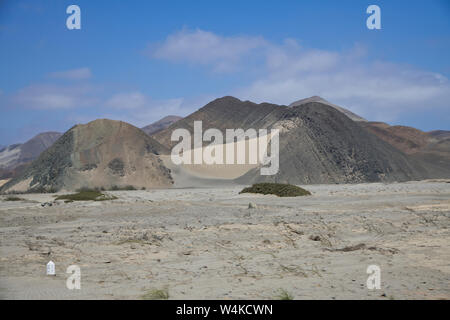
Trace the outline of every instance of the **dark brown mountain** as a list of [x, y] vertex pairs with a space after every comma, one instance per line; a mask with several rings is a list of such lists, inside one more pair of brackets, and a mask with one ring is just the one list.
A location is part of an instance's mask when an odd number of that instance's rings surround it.
[[261, 181], [276, 181], [300, 184], [311, 183], [342, 183], [388, 181], [402, 181], [427, 178], [427, 172], [422, 165], [362, 126], [363, 121], [353, 121], [343, 112], [332, 106], [319, 102], [307, 102], [290, 107], [264, 103], [258, 104], [229, 97], [224, 97], [213, 101], [202, 108], [153, 136], [159, 142], [170, 147], [176, 143], [170, 141], [172, 131], [177, 128], [184, 128], [193, 133], [193, 120], [203, 120], [203, 129], [216, 128], [221, 130], [237, 128], [247, 129], [274, 128], [281, 128], [280, 141], [280, 170], [275, 176], [261, 176], [258, 169], [253, 169], [236, 180], [241, 183], [249, 183]]
[[385, 123], [379, 122], [368, 122], [363, 124], [368, 130], [376, 135], [380, 138], [407, 154], [412, 154], [417, 152], [423, 149], [429, 142], [431, 136], [425, 132], [411, 127], [403, 126], [391, 126]]
[[377, 122], [368, 122], [363, 124], [368, 130], [398, 149], [409, 155], [410, 158], [422, 167], [427, 178], [448, 178], [450, 175], [450, 136], [449, 131], [438, 130], [429, 132], [428, 133], [411, 127], [403, 126], [391, 126], [385, 123]]
[[240, 128], [244, 129], [253, 128], [266, 128], [279, 119], [283, 109], [288, 108], [285, 106], [281, 107], [277, 105], [266, 103], [258, 104], [248, 101], [242, 101], [236, 98], [228, 96], [214, 100], [197, 111], [171, 125], [167, 128], [151, 136], [156, 140], [162, 144], [171, 148], [177, 143], [170, 140], [173, 129], [183, 128], [193, 132], [193, 127], [194, 121], [202, 120], [203, 125], [203, 131], [209, 128], [216, 128], [223, 131], [226, 129]]
[[442, 130], [436, 130], [428, 132], [432, 137], [437, 139], [439, 140], [450, 139], [450, 131]]
[[182, 117], [171, 115], [169, 115], [153, 123], [142, 128], [141, 128], [146, 134], [151, 135], [161, 131], [165, 129], [182, 118]]

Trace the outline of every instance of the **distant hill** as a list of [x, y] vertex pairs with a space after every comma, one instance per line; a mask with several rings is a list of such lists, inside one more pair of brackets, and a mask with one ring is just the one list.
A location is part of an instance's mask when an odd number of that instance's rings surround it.
[[220, 130], [239, 128], [245, 129], [250, 128], [265, 128], [278, 119], [281, 110], [279, 105], [266, 103], [258, 104], [248, 101], [242, 101], [236, 98], [229, 96], [213, 100], [195, 112], [171, 125], [167, 128], [151, 136], [156, 140], [162, 144], [171, 148], [177, 143], [170, 140], [173, 129], [183, 128], [193, 132], [193, 122], [196, 120], [202, 120], [203, 124], [203, 130], [210, 128], [216, 128]]
[[181, 119], [182, 119], [182, 117], [171, 115], [169, 115], [153, 123], [142, 128], [141, 128], [146, 134], [151, 135], [161, 131]]
[[290, 107], [294, 107], [304, 105], [308, 103], [315, 102], [322, 103], [322, 104], [330, 106], [341, 112], [351, 119], [355, 121], [359, 121], [363, 122], [367, 121], [367, 120], [342, 107], [339, 106], [331, 103], [324, 99], [318, 96], [312, 96], [312, 97], [304, 99], [299, 100], [294, 102], [289, 105]]
[[21, 147], [20, 149], [21, 144], [15, 144], [5, 147], [0, 150], [0, 168], [9, 168], [14, 166], [18, 164], [21, 152]]
[[421, 166], [425, 176], [428, 178], [445, 178], [450, 177], [450, 132], [441, 130], [432, 131], [427, 133], [411, 127], [403, 126], [391, 126], [385, 123], [377, 122], [368, 122], [363, 124], [368, 130], [390, 144], [408, 155], [414, 161]]
[[411, 127], [403, 126], [391, 126], [385, 123], [379, 122], [368, 122], [363, 124], [370, 131], [385, 141], [389, 143], [397, 148], [407, 154], [412, 154], [424, 148], [428, 144], [430, 139], [430, 135], [420, 130]]
[[258, 104], [248, 101], [241, 101], [233, 97], [224, 97], [210, 102], [202, 108], [165, 129], [152, 136], [162, 144], [171, 147], [176, 143], [170, 141], [171, 132], [177, 128], [184, 128], [192, 132], [194, 120], [203, 120], [203, 130], [214, 128], [222, 130], [229, 128], [269, 128], [277, 128], [281, 130], [280, 139], [280, 170], [276, 176], [261, 176], [258, 168], [253, 168], [235, 181], [246, 184], [255, 182], [266, 181], [286, 182], [299, 184], [316, 183], [342, 183], [388, 181], [404, 181], [414, 179], [421, 179], [425, 177], [425, 171], [405, 154], [360, 125], [362, 121], [353, 121], [345, 113], [333, 106], [320, 102], [303, 102], [290, 107], [264, 103]]
[[126, 186], [131, 185], [136, 188], [169, 187], [172, 183], [170, 172], [162, 163], [157, 154], [163, 152], [168, 150], [139, 129], [125, 122], [102, 119], [93, 121], [87, 124], [75, 126], [63, 135], [48, 149], [41, 154], [20, 176], [13, 179], [2, 187], [1, 191], [23, 191], [32, 190], [36, 191], [55, 190], [73, 190], [84, 187], [93, 188], [110, 188], [114, 186]]
[[40, 154], [54, 143], [62, 134], [58, 132], [45, 132], [37, 135], [23, 144], [14, 144], [0, 149], [0, 179], [10, 178], [23, 170], [29, 163], [37, 158]]
[[450, 139], [450, 131], [440, 130], [436, 130], [428, 132], [432, 137], [437, 139], [440, 140], [446, 139]]

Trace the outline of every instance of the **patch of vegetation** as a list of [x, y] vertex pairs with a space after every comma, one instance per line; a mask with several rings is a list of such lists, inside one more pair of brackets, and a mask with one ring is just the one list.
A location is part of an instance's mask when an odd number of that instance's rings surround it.
[[124, 168], [125, 166], [123, 161], [119, 158], [115, 158], [108, 163], [108, 167], [111, 169], [112, 173], [120, 176], [124, 176]]
[[[114, 185], [112, 186], [107, 188], [102, 186], [103, 187], [96, 187], [92, 188], [88, 187], [84, 187], [77, 189], [76, 188], [76, 192], [93, 192], [112, 191], [121, 191], [134, 190], [138, 190], [132, 185], [120, 186]], [[145, 190], [145, 188], [144, 188], [141, 190]]]
[[276, 195], [280, 197], [291, 197], [311, 195], [309, 191], [294, 185], [287, 184], [273, 183], [257, 183], [259, 184], [254, 184], [250, 187], [245, 188], [239, 193], [257, 193], [266, 195], [267, 194], [271, 194]]
[[98, 168], [97, 167], [97, 165], [95, 164], [87, 164], [83, 166], [79, 169], [82, 171], [88, 171], [94, 169]]
[[23, 199], [18, 197], [12, 196], [8, 196], [10, 197], [7, 197], [3, 200], [6, 201], [21, 201], [25, 199]]
[[168, 289], [152, 289], [140, 297], [144, 300], [165, 300], [169, 299], [169, 294]]
[[104, 190], [103, 186], [102, 188], [95, 188], [84, 187], [74, 190], [79, 193], [82, 192], [97, 192], [104, 191]]
[[85, 190], [75, 193], [76, 194], [71, 194], [58, 196], [55, 200], [67, 200], [64, 202], [77, 201], [98, 201], [111, 200], [118, 199], [115, 197], [106, 195], [98, 191], [94, 190]]
[[53, 187], [44, 187], [40, 186], [42, 187], [37, 187], [23, 191], [16, 191], [0, 192], [1, 195], [9, 195], [26, 194], [45, 193], [54, 193], [58, 192], [57, 188]]
[[34, 188], [27, 190], [26, 194], [27, 193], [54, 193], [58, 192], [58, 189], [55, 187], [50, 186], [46, 187], [41, 186], [39, 187]]
[[280, 289], [280, 291], [278, 295], [275, 297], [279, 300], [293, 300], [294, 298], [288, 291], [284, 289]]
[[61, 187], [65, 170], [72, 166], [71, 154], [74, 144], [73, 130], [70, 130], [62, 136], [49, 148], [41, 154], [37, 160], [31, 163], [31, 164], [20, 177], [13, 179], [7, 183], [12, 185], [18, 181], [32, 177], [31, 185], [46, 186], [44, 187], [39, 187], [29, 191], [33, 193], [52, 193]]
[[137, 190], [134, 186], [130, 185], [124, 186], [119, 186], [115, 185], [110, 188], [110, 191], [122, 191], [133, 190]]

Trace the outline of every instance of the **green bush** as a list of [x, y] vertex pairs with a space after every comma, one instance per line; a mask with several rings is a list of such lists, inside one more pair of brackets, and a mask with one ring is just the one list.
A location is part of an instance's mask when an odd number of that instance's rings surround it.
[[98, 192], [103, 191], [99, 188], [93, 188], [84, 187], [74, 190], [79, 193], [84, 192]]
[[39, 187], [33, 188], [26, 191], [25, 193], [54, 193], [58, 192], [58, 189], [55, 187], [49, 186], [51, 187], [45, 187], [41, 186]]
[[119, 186], [115, 185], [110, 188], [111, 191], [122, 191], [135, 190], [137, 189], [133, 186], [131, 185], [123, 186]]
[[169, 293], [167, 289], [153, 289], [155, 290], [150, 290], [145, 294], [140, 297], [144, 300], [167, 300], [169, 297]]
[[280, 289], [279, 294], [275, 297], [279, 300], [292, 300], [294, 299], [292, 295], [286, 290], [284, 289]]
[[23, 199], [18, 197], [12, 196], [10, 196], [6, 198], [3, 200], [8, 201], [21, 201], [25, 199]]
[[280, 197], [292, 197], [310, 195], [312, 194], [309, 191], [293, 185], [288, 184], [270, 183], [259, 183], [243, 189], [240, 193], [257, 193], [266, 195], [267, 194], [271, 194], [276, 195]]

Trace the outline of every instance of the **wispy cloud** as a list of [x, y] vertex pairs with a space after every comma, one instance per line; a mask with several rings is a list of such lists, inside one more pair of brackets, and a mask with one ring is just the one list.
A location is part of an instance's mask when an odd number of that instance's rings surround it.
[[179, 115], [183, 113], [184, 101], [182, 98], [166, 99], [157, 100], [143, 94], [139, 93], [141, 95], [145, 98], [145, 103], [140, 104], [135, 106], [131, 109], [127, 108], [123, 109], [108, 109], [110, 110], [103, 109], [103, 113], [101, 117], [120, 120], [128, 122], [138, 127], [143, 127], [167, 115], [172, 114]]
[[93, 87], [88, 85], [66, 85], [44, 84], [36, 84], [24, 88], [13, 94], [10, 100], [13, 104], [23, 108], [26, 108], [42, 110], [63, 109], [78, 108], [95, 105], [98, 101], [98, 97], [95, 96]]
[[244, 57], [255, 53], [259, 49], [266, 46], [266, 42], [262, 37], [244, 36], [227, 37], [198, 29], [194, 30], [184, 29], [167, 37], [164, 42], [152, 46], [150, 50], [150, 55], [154, 58], [168, 60], [174, 62], [205, 65], [211, 66], [215, 71], [224, 72], [234, 71]]
[[92, 74], [90, 69], [86, 67], [75, 69], [74, 69], [56, 72], [50, 73], [49, 76], [51, 78], [58, 79], [75, 80], [79, 80], [91, 78]]
[[121, 93], [115, 94], [106, 101], [106, 106], [116, 109], [135, 109], [145, 107], [149, 103], [148, 99], [145, 95], [137, 91], [126, 93]]
[[[295, 39], [287, 39], [281, 43], [274, 43], [260, 37], [244, 36], [226, 37], [206, 31], [185, 29], [165, 38], [164, 42], [153, 46], [151, 57], [223, 72], [227, 72], [239, 79], [244, 75], [247, 80], [224, 94], [230, 94], [246, 100], [287, 104], [299, 99], [315, 95], [319, 95], [333, 103], [343, 106], [370, 120], [395, 121], [414, 112], [435, 112], [439, 110], [447, 110], [450, 99], [450, 80], [443, 75], [418, 69], [411, 66], [381, 61], [374, 61], [366, 48], [359, 46], [343, 51], [334, 51], [303, 47]], [[166, 99], [155, 99], [150, 92], [97, 85], [82, 81], [60, 81], [60, 79], [81, 80], [93, 77], [88, 67], [50, 73], [53, 84], [32, 84], [13, 93], [0, 93], [4, 106], [44, 110], [77, 110], [67, 112], [69, 116], [92, 120], [96, 117], [105, 117], [127, 121], [137, 126], [144, 126], [169, 114], [185, 116], [218, 96], [214, 92], [203, 96], [179, 97], [174, 89], [174, 95]], [[216, 92], [221, 92], [219, 87]]]
[[346, 52], [333, 52], [314, 49], [296, 49], [278, 48], [267, 54], [267, 70], [264, 76], [255, 80], [249, 85], [236, 91], [241, 98], [259, 101], [271, 101], [276, 103], [287, 104], [297, 99], [314, 95], [319, 95], [334, 103], [344, 106], [371, 120], [393, 121], [410, 112], [422, 110], [433, 110], [447, 108], [450, 100], [450, 81], [441, 74], [424, 71], [410, 66], [378, 61], [369, 62], [365, 51], [358, 46]]
[[178, 98], [156, 99], [147, 94], [137, 91], [130, 92], [122, 92], [114, 95], [105, 101], [102, 107], [98, 111], [100, 113], [97, 117], [115, 119], [125, 121], [139, 127], [143, 127], [168, 115], [174, 115], [185, 116], [197, 110], [216, 97], [210, 96], [198, 96], [194, 98]]
[[[357, 45], [349, 50], [334, 51], [303, 47], [294, 39], [287, 39], [282, 43], [273, 43], [261, 37], [243, 36], [242, 35], [225, 37], [208, 31], [184, 29], [167, 37], [164, 42], [153, 46], [152, 57], [190, 65], [195, 65], [215, 71], [235, 72], [236, 76], [253, 74], [253, 78], [248, 84], [237, 88], [230, 93], [240, 98], [260, 102], [264, 101], [282, 104], [288, 104], [298, 99], [315, 95], [319, 95], [334, 103], [342, 105], [363, 116], [374, 120], [393, 121], [410, 112], [448, 108], [450, 97], [450, 82], [446, 77], [438, 73], [429, 72], [406, 65], [372, 60], [367, 48]], [[241, 63], [249, 61], [253, 63]]]

